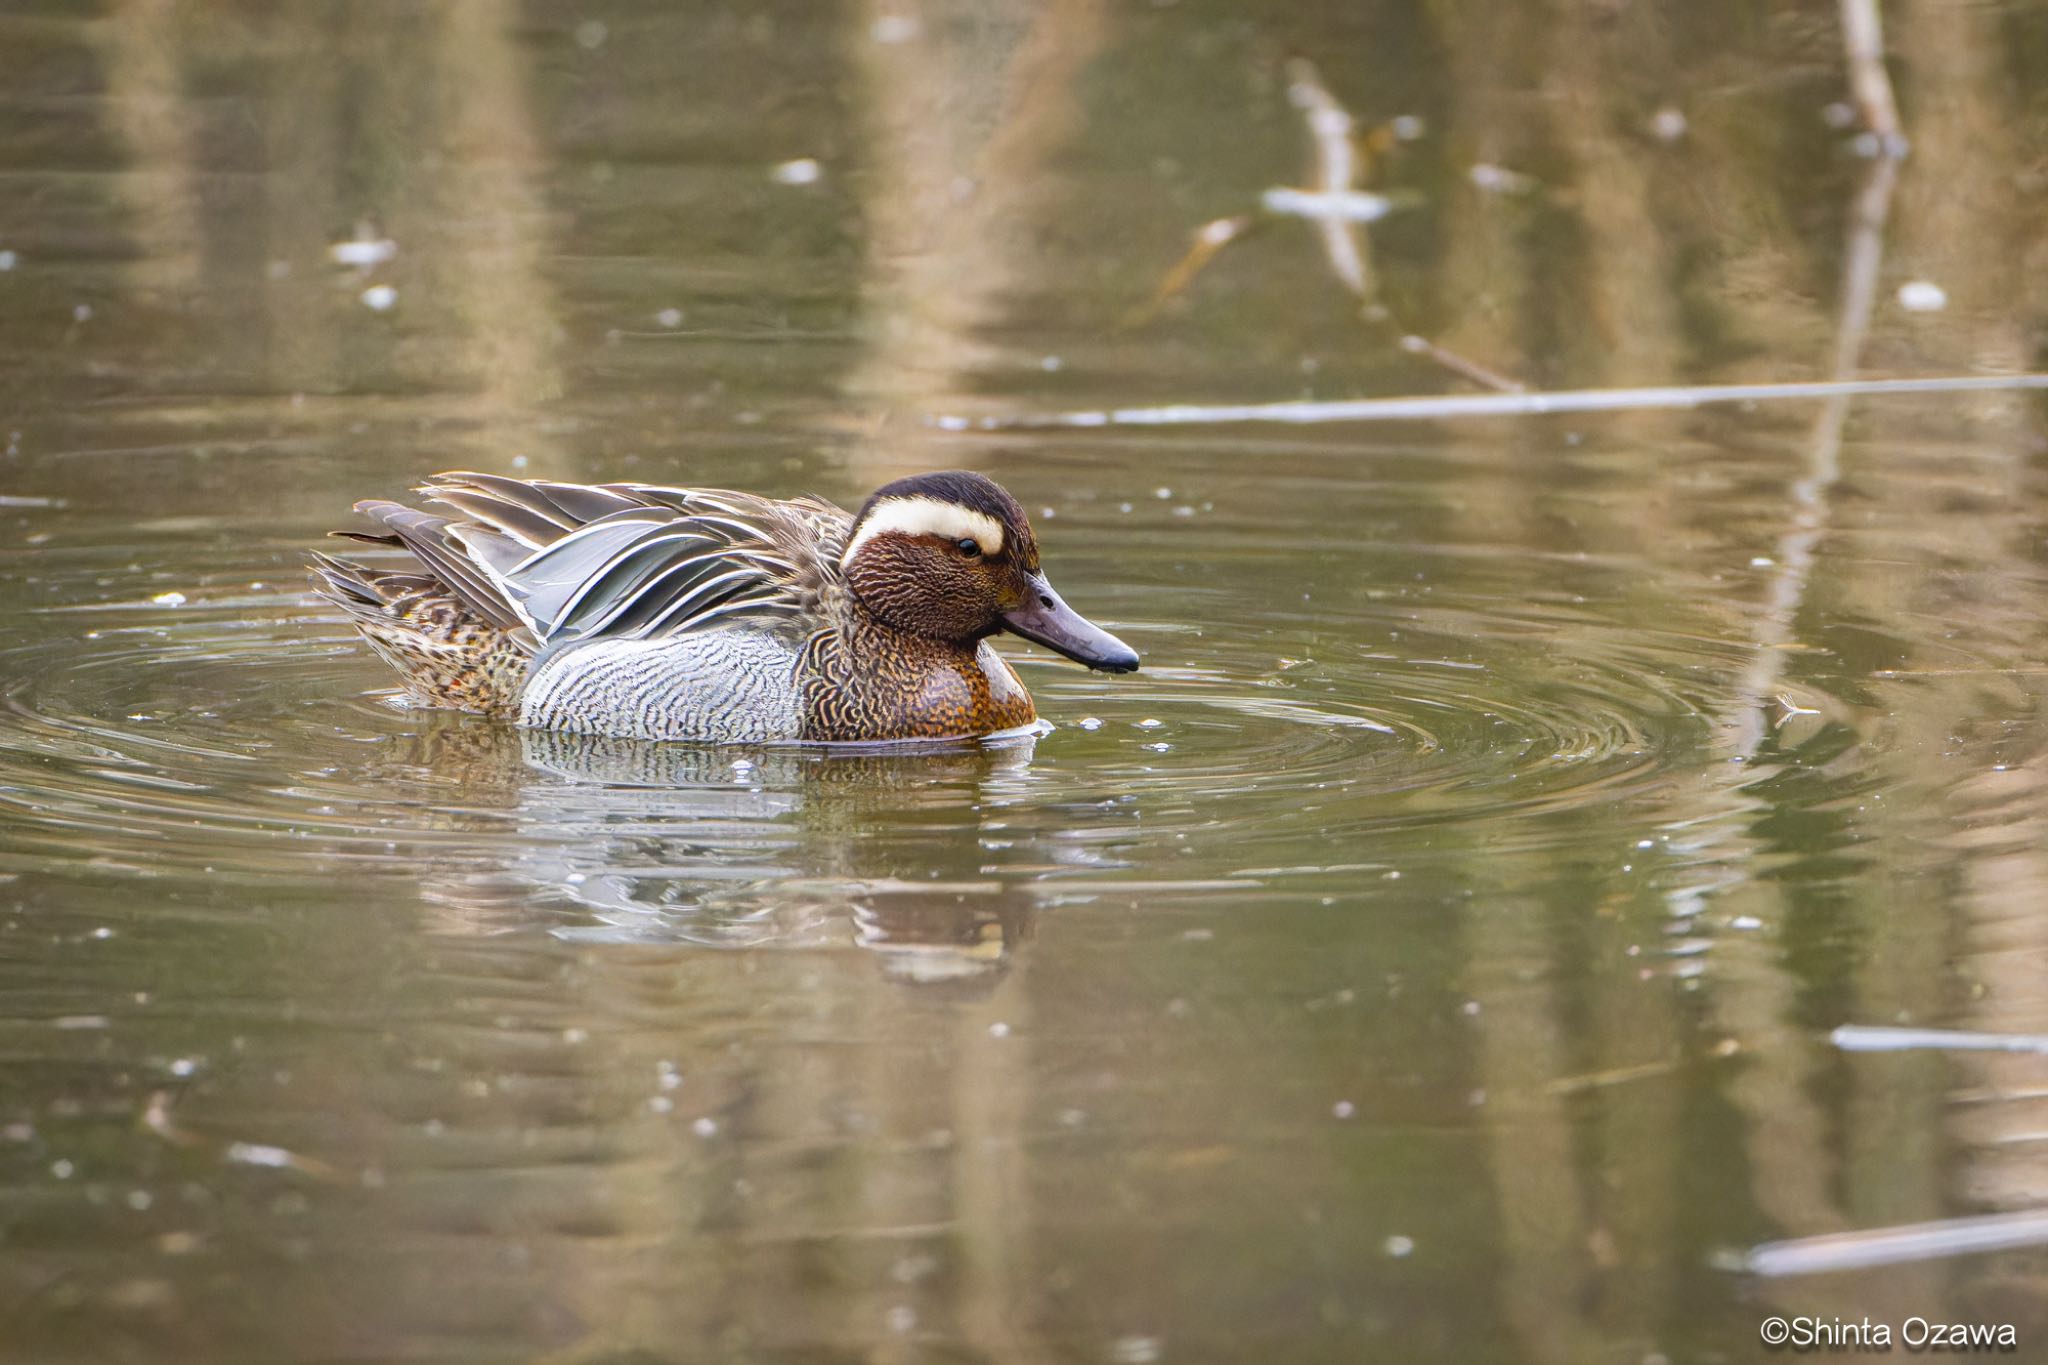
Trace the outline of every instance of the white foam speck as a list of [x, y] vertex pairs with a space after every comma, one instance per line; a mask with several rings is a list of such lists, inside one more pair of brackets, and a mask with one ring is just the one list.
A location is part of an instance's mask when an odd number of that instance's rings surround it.
[[1118, 1365], [1151, 1365], [1162, 1357], [1162, 1343], [1159, 1338], [1141, 1335], [1128, 1335], [1117, 1339], [1110, 1345], [1109, 1358]]
[[1897, 298], [1901, 307], [1911, 312], [1935, 312], [1944, 309], [1948, 301], [1947, 293], [1938, 285], [1928, 281], [1911, 281], [1901, 285], [1897, 292]]
[[357, 238], [332, 244], [329, 249], [329, 257], [338, 264], [362, 268], [367, 268], [387, 262], [397, 255], [397, 244], [391, 239], [371, 239]]

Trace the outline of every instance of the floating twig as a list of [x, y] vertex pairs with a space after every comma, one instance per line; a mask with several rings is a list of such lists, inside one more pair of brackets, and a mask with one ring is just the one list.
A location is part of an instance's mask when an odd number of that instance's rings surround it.
[[927, 420], [944, 430], [1001, 430], [1269, 423], [1301, 424], [1521, 416], [1691, 408], [1713, 404], [1825, 399], [1843, 397], [2048, 389], [2048, 372], [2007, 376], [1947, 376], [1937, 377], [1469, 394], [1237, 405], [1189, 405], [988, 416], [937, 415]]
[[1877, 137], [1880, 156], [1895, 159], [1904, 155], [1906, 144], [1891, 83], [1884, 64], [1882, 26], [1876, 0], [1841, 0], [1841, 22], [1852, 93], [1866, 128]]
[[333, 1182], [342, 1179], [341, 1173], [328, 1163], [298, 1154], [277, 1146], [236, 1141], [224, 1143], [192, 1132], [177, 1123], [171, 1114], [172, 1096], [167, 1090], [152, 1093], [140, 1120], [143, 1127], [173, 1145], [191, 1148], [211, 1149], [223, 1160], [233, 1163], [291, 1170], [317, 1180]]
[[1421, 336], [1411, 334], [1403, 337], [1400, 344], [1403, 350], [1428, 357], [1443, 367], [1484, 387], [1507, 393], [1523, 393], [1528, 391], [1524, 384], [1447, 349]]
[[1126, 316], [1121, 326], [1133, 328], [1149, 323], [1168, 302], [1181, 293], [1221, 250], [1251, 230], [1256, 220], [1248, 214], [1214, 220], [1195, 230], [1189, 250], [1165, 275], [1149, 300]]
[[1886, 1052], [1932, 1050], [2048, 1054], [2048, 1035], [1995, 1033], [1961, 1030], [1883, 1026], [1843, 1025], [1832, 1031], [1829, 1041], [1841, 1050], [1849, 1052]]
[[1941, 1220], [1764, 1243], [1735, 1258], [1735, 1268], [1769, 1278], [1826, 1273], [2021, 1248], [2048, 1243], [2048, 1210], [2029, 1211]]

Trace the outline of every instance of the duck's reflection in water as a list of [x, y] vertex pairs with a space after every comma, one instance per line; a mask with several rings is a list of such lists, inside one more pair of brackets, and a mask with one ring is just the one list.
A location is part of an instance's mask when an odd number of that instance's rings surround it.
[[285, 1132], [340, 1168], [375, 1169], [378, 1187], [317, 1210], [349, 1225], [321, 1266], [338, 1299], [376, 1325], [322, 1335], [335, 1354], [399, 1354], [464, 1333], [546, 1345], [566, 1361], [634, 1358], [655, 1344], [691, 1343], [678, 1358], [809, 1358], [856, 1342], [864, 1360], [922, 1340], [969, 1343], [990, 1359], [1028, 1293], [1034, 1262], [1017, 1244], [1037, 1145], [1071, 1135], [1033, 1107], [1039, 1041], [1023, 945], [1034, 933], [1033, 876], [992, 873], [985, 860], [1033, 856], [1033, 837], [1004, 825], [1031, 777], [1032, 743], [860, 754], [657, 746], [528, 733], [451, 718], [425, 723], [388, 776], [426, 793], [442, 836], [420, 873], [425, 914], [395, 957], [404, 969], [376, 982], [378, 1017], [397, 1020], [371, 1051], [336, 1071], [333, 1106], [350, 1117], [352, 1143]]
[[[433, 717], [407, 752], [406, 763], [463, 792], [461, 804], [442, 807], [442, 819], [477, 836], [475, 846], [427, 871], [421, 889], [437, 932], [474, 934], [543, 929], [566, 942], [826, 950], [852, 944], [871, 951], [889, 978], [931, 989], [991, 988], [1031, 934], [1037, 902], [1027, 889], [981, 876], [981, 828], [990, 800], [1017, 786], [1029, 768], [1037, 733], [957, 745], [851, 749], [690, 746], [516, 729], [453, 717]], [[924, 853], [914, 868], [903, 865], [906, 839]]]

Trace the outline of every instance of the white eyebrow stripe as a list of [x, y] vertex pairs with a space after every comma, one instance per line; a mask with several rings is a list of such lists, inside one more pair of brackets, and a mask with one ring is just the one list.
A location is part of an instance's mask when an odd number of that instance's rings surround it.
[[885, 499], [871, 511], [842, 553], [841, 565], [849, 564], [860, 547], [876, 535], [892, 532], [914, 535], [933, 535], [949, 540], [974, 539], [985, 555], [1000, 554], [1005, 540], [1003, 523], [988, 514], [923, 495]]

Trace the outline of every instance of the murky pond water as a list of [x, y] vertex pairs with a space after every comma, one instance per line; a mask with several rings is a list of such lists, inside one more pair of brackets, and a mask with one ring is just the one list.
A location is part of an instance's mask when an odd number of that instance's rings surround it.
[[[958, 433], [926, 417], [1466, 390], [1403, 333], [1546, 388], [2034, 369], [2048, 308], [2042, 220], [2048, 26], [2029, 4], [1889, 8], [1911, 153], [1895, 177], [1856, 151], [1834, 8], [1314, 6], [1025, 6], [115, 3], [0, 13], [0, 1360], [423, 1360], [1749, 1360], [1768, 1315], [2006, 1323], [2048, 1353], [2048, 1257], [2036, 1249], [1936, 1260], [1932, 1233], [1898, 1264], [1783, 1277], [1731, 1269], [1760, 1244], [2033, 1209], [2048, 1187], [2036, 1055], [1836, 1047], [1837, 1025], [2048, 1032], [2048, 732], [2043, 727], [2048, 445], [2039, 398], [2007, 393], [1530, 420]], [[302, 560], [351, 505], [447, 467], [861, 496], [890, 476], [951, 465], [992, 473], [1029, 507], [1065, 595], [1142, 651], [1145, 671], [1113, 680], [1013, 647], [1050, 733], [911, 755], [714, 750], [575, 741], [392, 706], [389, 675], [308, 590]], [[1307, 223], [1268, 218], [1159, 300], [1194, 231], [1313, 176], [1296, 55], [1365, 126], [1406, 116], [1369, 182], [1396, 205], [1356, 261], [1387, 314], [1361, 315], [1341, 253]]]

